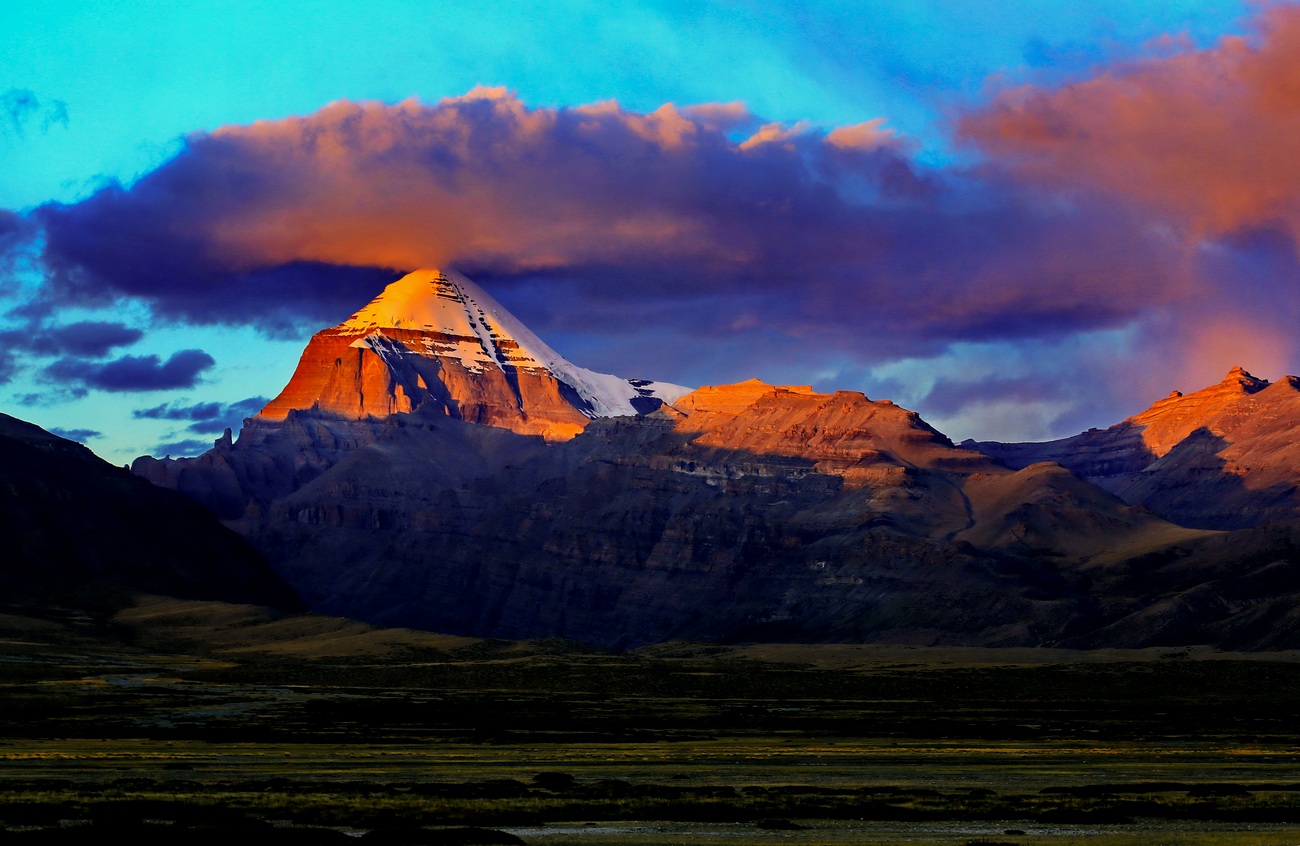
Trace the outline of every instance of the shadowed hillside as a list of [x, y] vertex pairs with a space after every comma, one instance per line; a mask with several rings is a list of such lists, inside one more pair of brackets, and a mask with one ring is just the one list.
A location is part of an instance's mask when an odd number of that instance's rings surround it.
[[8, 597], [81, 595], [86, 600], [105, 598], [107, 585], [189, 597], [298, 606], [296, 595], [267, 565], [266, 560], [243, 539], [219, 523], [210, 512], [187, 497], [153, 485], [99, 459], [86, 448], [7, 415], [0, 415], [0, 532], [8, 539], [0, 570], [0, 580]]

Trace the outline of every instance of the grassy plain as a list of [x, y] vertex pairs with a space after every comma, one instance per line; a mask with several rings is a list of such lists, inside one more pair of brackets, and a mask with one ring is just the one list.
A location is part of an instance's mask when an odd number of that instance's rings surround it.
[[1300, 844], [1300, 662], [1294, 654], [1238, 655], [1184, 649], [1099, 653], [878, 646], [666, 645], [623, 655], [563, 642], [513, 643], [379, 629], [321, 617], [281, 617], [260, 609], [144, 597], [127, 611], [14, 610], [0, 617], [0, 841], [81, 843], [128, 831], [137, 843], [252, 837], [259, 842], [324, 843], [343, 837], [390, 843], [521, 842], [555, 846], [664, 843], [1155, 844]]

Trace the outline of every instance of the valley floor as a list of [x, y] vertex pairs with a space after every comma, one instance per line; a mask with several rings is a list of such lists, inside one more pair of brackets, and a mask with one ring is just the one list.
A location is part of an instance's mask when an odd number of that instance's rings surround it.
[[709, 646], [673, 644], [621, 655], [563, 642], [514, 643], [382, 630], [320, 617], [282, 617], [260, 609], [146, 598], [126, 610], [11, 609], [0, 618], [0, 842], [88, 842], [118, 831], [143, 844], [183, 836], [194, 844], [249, 835], [259, 842], [515, 843], [542, 844], [758, 843], [1277, 844], [1300, 842], [1300, 664], [1293, 655], [1230, 655], [1194, 650], [1088, 653], [845, 646]]

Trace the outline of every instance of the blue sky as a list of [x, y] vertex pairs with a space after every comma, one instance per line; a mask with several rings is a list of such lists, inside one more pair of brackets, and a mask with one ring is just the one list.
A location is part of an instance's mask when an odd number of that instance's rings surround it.
[[[141, 176], [174, 172], [209, 132], [316, 113], [334, 100], [397, 104], [412, 98], [429, 109], [481, 86], [504, 86], [526, 110], [566, 110], [612, 100], [633, 117], [670, 104], [743, 103], [752, 120], [727, 132], [736, 143], [769, 121], [824, 139], [832, 130], [882, 119], [898, 140], [894, 165], [944, 185], [936, 221], [1022, 195], [982, 172], [990, 149], [962, 141], [955, 125], [1020, 85], [1047, 93], [1173, 53], [1212, 50], [1224, 34], [1250, 32], [1262, 6], [1233, 2], [1124, 2], [580, 3], [407, 3], [376, 0], [367, 3], [51, 2], [0, 5], [0, 30], [8, 34], [0, 59], [0, 208], [29, 223], [50, 203], [90, 213], [96, 193], [116, 183], [127, 193]], [[774, 294], [728, 277], [709, 284], [709, 301], [691, 297], [694, 287], [655, 288], [633, 303], [594, 293], [588, 258], [542, 275], [472, 256], [485, 270], [483, 284], [561, 351], [588, 367], [697, 384], [748, 378], [862, 389], [909, 404], [955, 437], [1043, 437], [1110, 423], [1141, 408], [1138, 395], [1177, 378], [1206, 378], [1220, 362], [1139, 379], [1133, 392], [1105, 387], [1167, 320], [1156, 312], [1169, 298], [1152, 297], [1120, 314], [1077, 323], [1038, 307], [1036, 321], [1062, 320], [1061, 331], [1001, 330], [1006, 318], [901, 342], [855, 339], [763, 322], [704, 347], [664, 352], [666, 325], [679, 320], [683, 335], [703, 331], [680, 315], [714, 307], [735, 326], [771, 312]], [[255, 397], [272, 397], [288, 378], [310, 329], [305, 319], [291, 329], [231, 318], [214, 325], [114, 287], [101, 297], [44, 297], [40, 314], [30, 301], [48, 286], [38, 225], [0, 275], [0, 300], [13, 364], [0, 392], [0, 409], [44, 426], [81, 434], [92, 448], [115, 463], [174, 444], [178, 454], [212, 439], [213, 419], [237, 420]], [[180, 350], [202, 350], [213, 362], [171, 381], [132, 382], [110, 367], [99, 380], [59, 380], [58, 357], [20, 350], [24, 337], [49, 343], [60, 327], [110, 323], [139, 330], [140, 338], [68, 361], [63, 370], [126, 361], [156, 376]], [[1046, 384], [1067, 371], [1092, 397], [1015, 386]], [[957, 403], [956, 383], [988, 387], [995, 402]], [[637, 310], [636, 329], [601, 330], [616, 307]], [[810, 297], [837, 303], [834, 286], [809, 279]], [[1054, 187], [1035, 204], [1076, 203], [1077, 196]], [[819, 177], [845, 197], [858, 177]], [[1290, 353], [1269, 356], [1255, 367], [1287, 367]], [[140, 265], [156, 260], [142, 241]], [[918, 272], [927, 279], [961, 264]], [[871, 309], [865, 296], [845, 308]], [[887, 335], [888, 320], [870, 329]]]

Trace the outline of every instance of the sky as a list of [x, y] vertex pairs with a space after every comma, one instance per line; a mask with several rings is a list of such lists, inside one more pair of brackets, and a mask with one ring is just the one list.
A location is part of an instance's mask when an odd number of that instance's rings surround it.
[[954, 439], [1040, 440], [1113, 424], [1170, 392], [1212, 385], [1237, 364], [1268, 380], [1300, 371], [1300, 156], [1300, 4], [1283, 2], [1068, 2], [499, 2], [48, 2], [0, 7], [0, 410], [78, 440], [119, 465], [141, 454], [196, 454], [280, 391], [312, 332], [340, 322], [407, 270], [450, 266], [473, 278], [564, 356], [589, 369], [694, 386], [748, 380], [862, 391], [912, 408]]

